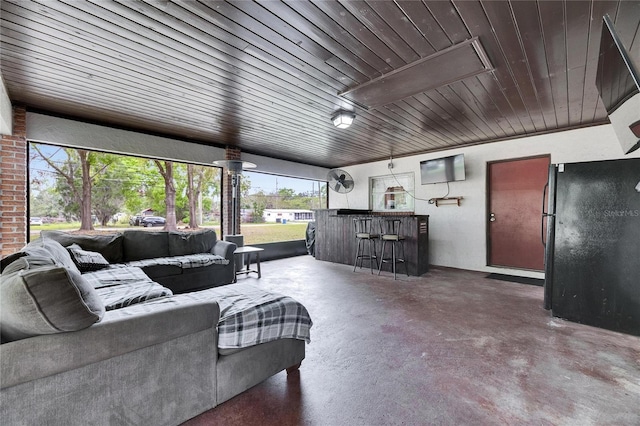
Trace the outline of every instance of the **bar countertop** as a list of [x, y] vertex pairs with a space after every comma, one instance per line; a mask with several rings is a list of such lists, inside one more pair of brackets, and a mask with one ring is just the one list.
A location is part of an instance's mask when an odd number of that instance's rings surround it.
[[[376, 212], [368, 210], [344, 209], [319, 209], [314, 211], [316, 216], [316, 234], [315, 247], [316, 259], [338, 263], [353, 264], [356, 247], [353, 219], [360, 217], [377, 217], [382, 218], [391, 217], [401, 219], [401, 233], [405, 238], [404, 244], [406, 265], [409, 275], [422, 275], [428, 271], [428, 215], [416, 215], [412, 212]], [[383, 265], [383, 271], [390, 269], [390, 264]], [[380, 251], [381, 245], [377, 244], [376, 250]]]

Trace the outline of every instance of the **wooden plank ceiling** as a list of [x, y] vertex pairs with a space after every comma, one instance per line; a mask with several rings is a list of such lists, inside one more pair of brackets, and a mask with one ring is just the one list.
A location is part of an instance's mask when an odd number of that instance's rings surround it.
[[[640, 67], [640, 1], [299, 1], [214, 1], [168, 0], [151, 1], [5, 0], [1, 1], [1, 71], [12, 102], [60, 115], [219, 146], [232, 145], [243, 151], [327, 167], [333, 167], [496, 140], [606, 122], [607, 117], [594, 85], [603, 13], [610, 15], [635, 64]], [[337, 95], [473, 37], [478, 37], [494, 70], [369, 110]], [[355, 110], [357, 117], [350, 129], [334, 129], [330, 118], [340, 108]]]

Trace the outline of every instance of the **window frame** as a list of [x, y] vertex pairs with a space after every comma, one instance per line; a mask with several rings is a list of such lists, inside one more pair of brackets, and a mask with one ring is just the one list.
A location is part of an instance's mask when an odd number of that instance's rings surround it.
[[[371, 211], [378, 212], [415, 212], [415, 172], [405, 172], [401, 173], [371, 177], [369, 179], [369, 206]], [[377, 188], [381, 187], [386, 189], [383, 191]]]

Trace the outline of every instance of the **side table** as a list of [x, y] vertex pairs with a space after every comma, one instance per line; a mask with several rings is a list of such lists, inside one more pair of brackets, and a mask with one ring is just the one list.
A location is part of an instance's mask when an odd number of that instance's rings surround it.
[[[265, 250], [261, 248], [250, 246], [244, 246], [236, 248], [234, 255], [246, 255], [245, 268], [235, 272], [235, 277], [237, 282], [238, 275], [243, 274], [248, 274], [254, 272], [258, 274], [258, 278], [261, 278], [260, 257], [260, 252]], [[256, 256], [256, 270], [250, 269], [251, 259], [253, 252]], [[236, 259], [239, 257], [241, 256], [237, 256]]]

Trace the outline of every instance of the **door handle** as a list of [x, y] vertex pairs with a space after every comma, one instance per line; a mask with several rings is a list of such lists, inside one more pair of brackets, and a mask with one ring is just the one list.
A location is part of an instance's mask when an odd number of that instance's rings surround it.
[[490, 213], [490, 216], [489, 221], [491, 222], [495, 222], [496, 220], [495, 213]]
[[541, 228], [541, 241], [543, 246], [546, 250], [546, 242], [544, 236], [544, 222], [545, 216], [546, 218], [548, 214], [545, 210], [545, 203], [547, 190], [549, 186], [549, 182], [547, 181], [544, 186], [543, 188], [542, 201], [542, 207]]
[[547, 190], [549, 187], [549, 182], [548, 182], [544, 185], [543, 189], [542, 200], [542, 206], [541, 229], [541, 238], [542, 244], [546, 249], [546, 244], [544, 232], [544, 222], [545, 218], [552, 217], [556, 215], [545, 211], [545, 204], [547, 192]]
[[542, 214], [544, 218], [548, 213], [545, 210], [545, 204], [547, 192], [547, 190], [549, 186], [549, 182], [546, 182], [543, 188], [542, 201]]

